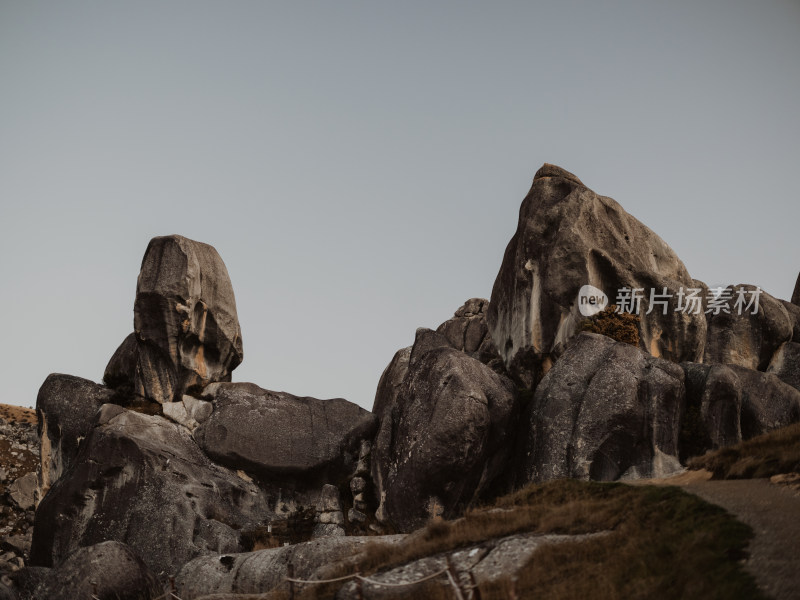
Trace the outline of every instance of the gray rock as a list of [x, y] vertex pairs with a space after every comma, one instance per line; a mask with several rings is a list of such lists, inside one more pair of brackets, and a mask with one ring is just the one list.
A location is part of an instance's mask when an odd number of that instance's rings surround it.
[[208, 419], [213, 411], [213, 404], [210, 402], [198, 399], [191, 396], [183, 396], [183, 403], [189, 417], [198, 423], [203, 423]]
[[630, 345], [617, 342], [608, 337], [583, 332], [577, 336], [540, 383], [522, 418], [521, 443], [517, 484], [563, 478], [602, 480], [639, 477], [661, 477], [680, 469], [678, 450], [681, 411], [684, 395], [684, 374], [680, 366], [651, 356]]
[[315, 571], [331, 563], [348, 558], [363, 550], [366, 544], [376, 541], [395, 541], [401, 536], [389, 536], [383, 539], [372, 536], [354, 537], [329, 537], [284, 547], [220, 556], [205, 556], [194, 559], [182, 567], [176, 577], [177, 596], [187, 599], [214, 593], [256, 594], [268, 592], [280, 586], [285, 586], [284, 579], [288, 574], [288, 563], [293, 565], [296, 579], [313, 579]]
[[326, 483], [322, 488], [316, 505], [316, 509], [318, 512], [341, 511], [341, 505], [339, 491], [337, 487]]
[[28, 473], [14, 481], [8, 488], [8, 493], [17, 506], [23, 510], [28, 510], [33, 508], [37, 498], [38, 482], [38, 478], [36, 473]]
[[708, 365], [693, 363], [682, 363], [685, 375], [686, 401], [684, 414], [682, 420], [680, 456], [682, 460], [705, 453], [707, 450], [716, 449], [738, 443], [742, 439], [741, 432], [741, 383], [734, 370], [725, 365]]
[[[767, 373], [773, 373], [784, 382], [800, 391], [800, 343], [792, 342], [788, 342], [783, 344], [773, 356], [771, 361], [767, 369]], [[796, 339], [800, 340], [800, 336]]]
[[739, 380], [742, 393], [742, 406], [741, 421], [742, 439], [745, 440], [800, 421], [800, 391], [785, 383], [772, 373], [764, 373], [734, 365], [729, 366], [735, 372]]
[[706, 317], [708, 322], [707, 337], [703, 362], [707, 363], [733, 364], [755, 370], [765, 371], [778, 347], [791, 340], [793, 331], [793, 322], [783, 303], [762, 291], [759, 298], [757, 313], [735, 306], [739, 298], [738, 290], [744, 290], [747, 302], [751, 298], [750, 293], [756, 290], [755, 286], [741, 284], [727, 287], [725, 294], [731, 297], [724, 303], [725, 309], [720, 310], [718, 314], [708, 313]]
[[505, 374], [505, 369], [500, 356], [489, 334], [486, 317], [489, 301], [482, 298], [473, 298], [466, 301], [464, 305], [455, 311], [454, 317], [441, 324], [436, 330], [446, 338], [452, 347], [465, 353], [489, 366], [500, 374]]
[[80, 441], [87, 436], [92, 427], [96, 413], [103, 404], [113, 401], [115, 396], [113, 391], [103, 386], [82, 378], [59, 374], [51, 374], [46, 379], [39, 391], [36, 405], [41, 446], [40, 493], [42, 498], [50, 487], [73, 463], [77, 454]]
[[204, 397], [214, 402], [214, 412], [194, 433], [201, 448], [213, 459], [222, 464], [272, 477], [281, 475], [308, 479], [311, 473], [325, 474], [324, 480], [336, 480], [351, 473], [357, 459], [361, 441], [372, 437], [377, 427], [377, 416], [344, 399], [321, 400], [308, 397], [299, 397], [283, 392], [268, 391], [249, 383], [217, 383], [204, 388]]
[[176, 235], [152, 238], [144, 256], [138, 280], [134, 312], [134, 326], [137, 342], [137, 360], [134, 381], [134, 393], [161, 403], [179, 400], [188, 388], [199, 389], [212, 382], [229, 381], [231, 372], [241, 363], [243, 356], [242, 341], [233, 290], [226, 267], [216, 250], [211, 246]]
[[621, 288], [643, 288], [648, 298], [641, 303], [641, 348], [654, 356], [676, 361], [699, 362], [703, 355], [706, 325], [703, 314], [690, 314], [676, 311], [674, 303], [668, 306], [667, 315], [659, 305], [647, 316], [650, 290], [675, 294], [695, 286], [684, 265], [670, 247], [652, 231], [626, 212], [613, 199], [597, 195], [572, 174], [556, 166], [546, 164], [536, 174], [531, 189], [521, 206], [518, 228], [508, 245], [492, 293], [487, 319], [492, 338], [509, 371], [516, 380], [530, 388], [549, 367], [553, 356], [561, 352], [583, 318], [579, 311], [578, 292], [583, 285], [592, 285], [605, 293], [613, 305]]
[[103, 380], [104, 384], [110, 388], [122, 390], [132, 393], [134, 388], [135, 373], [138, 360], [138, 345], [135, 333], [130, 333], [123, 341], [112, 356], [107, 365], [104, 373]]
[[786, 310], [792, 324], [793, 331], [792, 334], [792, 340], [796, 342], [800, 343], [800, 307], [796, 304], [781, 300], [780, 302]]
[[421, 525], [432, 515], [453, 516], [488, 490], [501, 473], [510, 452], [511, 426], [518, 411], [512, 383], [479, 361], [451, 347], [445, 336], [421, 328], [418, 332], [409, 360], [409, 367], [392, 410], [385, 413], [373, 450], [373, 462], [381, 461], [372, 471], [387, 473], [379, 492], [382, 501], [376, 516], [382, 520], [389, 520], [401, 531], [408, 531]]
[[[545, 535], [526, 533], [491, 539], [450, 552], [435, 554], [375, 573], [369, 577], [371, 583], [363, 583], [359, 592], [354, 581], [345, 582], [334, 597], [338, 600], [382, 600], [414, 597], [415, 588], [411, 584], [424, 578], [433, 576], [448, 567], [448, 558], [453, 571], [455, 580], [462, 590], [468, 590], [473, 584], [470, 573], [478, 585], [512, 577], [529, 563], [537, 550], [549, 545], [582, 542], [605, 534], [601, 532], [596, 534], [572, 535]], [[441, 597], [451, 597], [453, 589], [446, 574], [442, 573], [430, 581], [441, 584]], [[324, 568], [315, 572], [321, 579], [326, 575]]]
[[31, 555], [33, 565], [49, 567], [62, 561], [80, 547], [113, 539], [128, 544], [159, 577], [163, 578], [194, 557], [206, 553], [242, 549], [239, 532], [277, 518], [264, 493], [254, 484], [211, 462], [196, 445], [187, 430], [159, 416], [146, 416], [109, 403], [99, 411], [96, 425], [83, 443], [69, 477], [61, 477], [37, 508]]
[[316, 540], [329, 537], [339, 537], [346, 536], [346, 531], [342, 526], [334, 523], [317, 523], [314, 527], [311, 538], [312, 540]]
[[198, 423], [190, 417], [183, 402], [164, 402], [162, 405], [162, 412], [164, 416], [192, 431], [198, 426]]
[[96, 597], [100, 600], [149, 600], [161, 594], [160, 587], [154, 575], [137, 554], [124, 544], [114, 541], [108, 541], [87, 547], [79, 548], [48, 573], [37, 587], [33, 596], [50, 600], [71, 600]]

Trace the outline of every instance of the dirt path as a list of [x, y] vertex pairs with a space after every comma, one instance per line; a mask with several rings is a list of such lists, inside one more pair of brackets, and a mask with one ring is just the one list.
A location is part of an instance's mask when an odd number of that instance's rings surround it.
[[677, 485], [709, 502], [723, 507], [753, 529], [755, 535], [748, 548], [749, 555], [745, 567], [755, 578], [760, 588], [776, 600], [795, 600], [800, 598], [800, 493], [782, 485], [776, 485], [765, 479], [712, 481], [702, 472], [689, 472], [670, 479], [642, 481], [642, 483]]

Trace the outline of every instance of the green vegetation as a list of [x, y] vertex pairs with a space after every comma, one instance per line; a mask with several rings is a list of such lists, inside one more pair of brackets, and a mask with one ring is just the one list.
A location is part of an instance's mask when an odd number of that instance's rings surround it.
[[732, 446], [709, 452], [704, 455], [691, 459], [688, 464], [690, 469], [705, 469], [713, 473], [714, 479], [735, 479], [762, 478], [784, 473], [800, 473], [800, 423], [791, 425], [751, 439]]
[[597, 314], [578, 323], [576, 333], [584, 331], [604, 335], [617, 341], [635, 346], [639, 346], [640, 336], [640, 317], [631, 313], [618, 313], [616, 305], [610, 305]]
[[[753, 532], [722, 509], [673, 487], [640, 486], [563, 480], [528, 487], [498, 500], [491, 506], [472, 510], [456, 521], [435, 520], [399, 544], [372, 543], [352, 562], [344, 563], [327, 576], [336, 577], [358, 572], [367, 575], [427, 556], [480, 543], [485, 540], [521, 532], [572, 534], [608, 532], [587, 540], [542, 547], [514, 577], [479, 586], [482, 600], [517, 598], [586, 599], [674, 598], [755, 599], [762, 597], [751, 577], [740, 568], [739, 561]], [[433, 580], [410, 588], [404, 598], [451, 599], [455, 594], [440, 581]], [[305, 586], [299, 597], [308, 600], [333, 597], [340, 584]], [[270, 597], [282, 598], [283, 590]]]

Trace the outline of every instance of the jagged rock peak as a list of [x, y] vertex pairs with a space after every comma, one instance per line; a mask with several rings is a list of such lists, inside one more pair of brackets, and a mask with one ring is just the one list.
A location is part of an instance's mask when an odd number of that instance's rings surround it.
[[542, 167], [537, 171], [534, 177], [534, 182], [538, 179], [552, 177], [560, 177], [574, 182], [580, 185], [584, 185], [578, 177], [572, 173], [556, 165], [548, 163], [544, 163]]

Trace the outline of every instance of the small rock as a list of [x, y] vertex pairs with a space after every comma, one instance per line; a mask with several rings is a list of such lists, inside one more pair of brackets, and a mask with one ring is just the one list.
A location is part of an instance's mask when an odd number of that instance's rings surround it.
[[322, 512], [341, 511], [341, 507], [338, 488], [330, 484], [325, 484], [322, 488], [321, 493], [316, 508], [318, 512]]
[[13, 501], [23, 510], [28, 510], [34, 507], [36, 490], [38, 486], [38, 481], [36, 473], [28, 473], [11, 484], [9, 488], [9, 493]]
[[353, 508], [348, 511], [348, 519], [350, 522], [363, 523], [366, 519], [366, 515], [362, 512]]
[[344, 514], [340, 511], [333, 511], [327, 512], [319, 513], [318, 518], [318, 522], [324, 524], [333, 524], [340, 525], [344, 524]]
[[362, 477], [354, 477], [350, 483], [350, 487], [353, 494], [358, 494], [363, 493], [366, 488], [366, 480]]
[[320, 523], [316, 524], [312, 533], [312, 540], [327, 537], [332, 537], [345, 536], [346, 534], [345, 530], [340, 525], [332, 524]]

